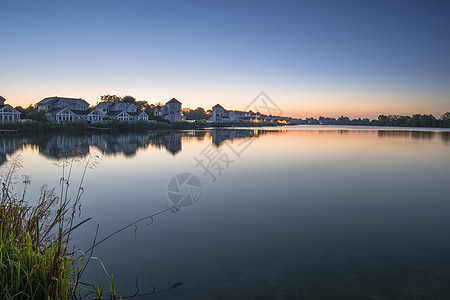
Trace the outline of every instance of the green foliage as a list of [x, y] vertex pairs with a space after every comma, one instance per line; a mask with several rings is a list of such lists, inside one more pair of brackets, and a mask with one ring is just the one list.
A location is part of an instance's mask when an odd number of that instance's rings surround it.
[[211, 114], [209, 114], [201, 107], [199, 107], [194, 110], [187, 108], [183, 109], [183, 113], [185, 116], [187, 120], [209, 120], [211, 116]]
[[320, 117], [316, 120], [312, 118], [308, 119], [310, 124], [315, 122], [319, 124], [326, 125], [349, 125], [372, 126], [380, 126], [403, 127], [439, 127], [450, 128], [450, 113], [446, 112], [440, 119], [436, 119], [433, 115], [417, 114], [412, 116], [392, 115], [380, 115], [376, 120], [362, 119], [360, 118], [351, 120], [347, 117], [342, 116], [336, 120], [335, 118]]
[[[84, 256], [77, 260], [67, 248], [72, 232], [87, 220], [82, 221], [75, 225], [75, 215], [81, 197], [83, 178], [89, 163], [87, 162], [75, 198], [72, 202], [68, 197], [70, 170], [68, 174], [64, 174], [64, 166], [61, 181], [61, 193], [57, 196], [54, 190], [43, 189], [36, 206], [30, 206], [24, 202], [26, 187], [30, 180], [24, 180], [24, 191], [21, 199], [17, 199], [12, 189], [14, 175], [20, 164], [17, 160], [13, 160], [7, 175], [2, 180], [2, 192], [0, 202], [0, 299], [69, 299], [76, 291], [78, 282], [83, 270]], [[75, 160], [70, 158], [64, 162], [71, 171]]]
[[442, 127], [449, 128], [450, 128], [450, 112], [447, 112], [441, 116], [440, 121], [442, 123]]
[[132, 104], [136, 104], [136, 98], [132, 97], [134, 96], [126, 95], [128, 96], [125, 96], [121, 98], [121, 102], [132, 103]]
[[21, 119], [26, 119], [38, 121], [45, 121], [45, 120], [44, 116], [46, 112], [44, 111], [38, 111], [38, 109], [36, 105], [31, 105], [31, 104], [26, 108], [24, 109], [21, 107], [20, 106], [16, 107], [17, 110], [21, 112]]
[[121, 98], [116, 95], [111, 95], [107, 94], [109, 95], [102, 95], [101, 98], [101, 102], [108, 102], [110, 101], [115, 102], [120, 102], [121, 100]]

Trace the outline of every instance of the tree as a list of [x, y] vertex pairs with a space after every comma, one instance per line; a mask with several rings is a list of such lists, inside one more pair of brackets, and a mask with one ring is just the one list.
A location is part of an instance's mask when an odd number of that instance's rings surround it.
[[29, 119], [39, 121], [41, 121], [45, 120], [44, 116], [46, 112], [44, 111], [38, 111], [38, 109], [36, 105], [34, 105], [30, 104], [27, 108], [24, 109], [20, 107], [16, 107], [16, 109], [20, 111], [22, 113], [21, 118], [24, 119]]
[[199, 107], [194, 110], [187, 108], [183, 109], [183, 114], [185, 115], [187, 120], [209, 120], [210, 116], [211, 115], [206, 112], [205, 112], [204, 108], [200, 107]]
[[444, 121], [449, 121], [450, 119], [450, 112], [447, 112], [443, 114], [440, 119]]
[[349, 118], [344, 116], [342, 116], [338, 118], [336, 122], [337, 125], [350, 125], [351, 122]]
[[101, 102], [121, 102], [122, 99], [116, 95], [102, 95], [101, 98]]
[[415, 114], [411, 119], [411, 125], [414, 127], [431, 127], [436, 126], [438, 125], [436, 121], [437, 121], [435, 117], [432, 115], [431, 114], [429, 115]]
[[136, 98], [133, 97], [129, 95], [125, 95], [127, 96], [122, 97], [121, 101], [124, 102], [135, 104], [136, 104]]
[[440, 120], [442, 127], [449, 128], [450, 128], [450, 112], [447, 112], [441, 116]]

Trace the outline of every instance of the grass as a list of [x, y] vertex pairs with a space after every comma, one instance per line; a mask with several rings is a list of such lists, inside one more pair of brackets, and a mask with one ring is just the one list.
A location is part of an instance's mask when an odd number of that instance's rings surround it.
[[[2, 189], [0, 203], [0, 299], [10, 300], [31, 299], [80, 299], [91, 295], [98, 299], [105, 299], [103, 290], [106, 282], [109, 286], [109, 299], [113, 300], [117, 299], [117, 289], [113, 274], [109, 275], [100, 259], [92, 256], [95, 247], [120, 232], [145, 220], [152, 220], [156, 216], [166, 212], [173, 212], [178, 211], [178, 207], [170, 207], [154, 214], [139, 219], [96, 242], [98, 228], [91, 248], [85, 251], [70, 251], [69, 246], [71, 234], [90, 219], [80, 220], [81, 210], [81, 198], [84, 192], [83, 183], [87, 169], [94, 166], [97, 162], [95, 156], [84, 158], [77, 157], [81, 144], [74, 151], [60, 158], [62, 174], [58, 191], [43, 187], [36, 205], [31, 206], [25, 200], [26, 190], [31, 181], [25, 176], [22, 181], [24, 188], [19, 198], [14, 191], [14, 186], [17, 182], [16, 174], [21, 165], [19, 159], [15, 158], [11, 159], [6, 174], [0, 177]], [[90, 260], [97, 260], [108, 278], [103, 284], [97, 279], [97, 286], [80, 282], [81, 278]], [[72, 169], [79, 164], [83, 165], [83, 170], [80, 181], [76, 188], [74, 200], [69, 199], [69, 191]], [[151, 291], [143, 294], [139, 294], [139, 288], [136, 280], [136, 293], [128, 298], [165, 292], [180, 286], [179, 282], [165, 289]], [[85, 287], [90, 285], [91, 289]]]
[[2, 188], [0, 204], [0, 299], [69, 299], [74, 296], [78, 288], [78, 282], [86, 266], [84, 256], [68, 250], [71, 233], [89, 219], [78, 222], [77, 212], [80, 208], [80, 201], [83, 190], [82, 184], [89, 162], [85, 165], [83, 174], [74, 200], [69, 200], [70, 173], [75, 162], [74, 158], [65, 161], [62, 168], [64, 173], [61, 178], [60, 193], [56, 193], [54, 189], [50, 190], [43, 188], [36, 205], [30, 206], [25, 201], [26, 187], [30, 182], [27, 178], [24, 182], [24, 191], [21, 197], [17, 197], [13, 189], [15, 174], [20, 165], [17, 159], [12, 160], [11, 165], [6, 174], [1, 180]]
[[113, 131], [138, 131], [161, 130], [175, 130], [194, 129], [196, 128], [194, 123], [182, 122], [173, 123], [163, 122], [154, 122], [140, 121], [132, 122], [112, 120], [107, 120], [100, 123], [90, 124], [90, 125], [85, 122], [71, 122], [63, 124], [54, 124], [48, 121], [31, 121], [8, 123], [0, 124], [0, 129], [9, 130], [16, 130], [22, 132], [83, 132], [92, 130], [92, 128], [109, 129]]

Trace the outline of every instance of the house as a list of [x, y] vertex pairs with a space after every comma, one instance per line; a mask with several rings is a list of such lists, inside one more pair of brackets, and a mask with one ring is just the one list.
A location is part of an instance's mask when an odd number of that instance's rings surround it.
[[144, 111], [139, 111], [141, 112], [137, 111], [139, 112], [131, 113], [131, 114], [134, 120], [139, 121], [149, 121], [149, 115]]
[[226, 118], [226, 121], [229, 121], [229, 115], [228, 113], [226, 114], [227, 111], [219, 104], [216, 104], [212, 109], [212, 115], [210, 120], [213, 122], [224, 122]]
[[212, 115], [210, 119], [210, 121], [215, 122], [231, 122], [244, 119], [247, 115], [247, 113], [245, 112], [239, 111], [227, 110], [220, 105], [221, 104], [216, 104], [212, 109]]
[[89, 123], [95, 123], [103, 121], [103, 114], [98, 110], [94, 108], [89, 108], [89, 103], [82, 99], [69, 98], [61, 97], [53, 96], [55, 97], [49, 97], [42, 100], [37, 103], [38, 111], [46, 111], [45, 117], [52, 122], [61, 124], [62, 123], [78, 121], [83, 121]]
[[274, 116], [270, 115], [269, 116], [262, 114], [258, 112], [248, 111], [248, 112], [232, 110], [227, 110], [220, 105], [221, 104], [216, 104], [212, 109], [212, 115], [210, 119], [211, 122], [230, 122], [239, 121], [256, 122], [254, 123], [261, 122], [272, 123], [276, 121]]
[[111, 111], [106, 115], [109, 117], [113, 119], [115, 119], [121, 121], [128, 121], [133, 120], [133, 117], [128, 113], [124, 110], [122, 111]]
[[38, 111], [47, 110], [45, 111], [50, 111], [54, 109], [61, 108], [67, 108], [71, 110], [81, 110], [83, 111], [88, 109], [89, 107], [89, 103], [82, 99], [68, 98], [53, 96], [55, 97], [49, 97], [42, 100], [37, 103], [38, 109]]
[[89, 123], [95, 123], [102, 122], [103, 120], [103, 114], [98, 110], [94, 108], [89, 108], [88, 110], [80, 111], [72, 111], [76, 114], [81, 117], [81, 119], [86, 121]]
[[133, 113], [137, 112], [137, 108], [134, 104], [126, 102], [117, 102], [108, 101], [104, 102], [101, 102], [95, 106], [95, 108], [105, 115], [109, 115], [107, 114], [114, 111], [125, 111], [128, 113]]
[[139, 121], [143, 120], [148, 121], [149, 117], [148, 114], [143, 111], [138, 111], [137, 107], [133, 103], [123, 102], [116, 102], [109, 101], [105, 102], [101, 102], [94, 107], [99, 111], [105, 116], [122, 121]]
[[20, 120], [20, 116], [21, 114], [20, 112], [9, 105], [3, 103], [7, 100], [1, 96], [0, 97], [0, 121], [1, 123], [10, 122], [15, 122], [19, 120]]
[[182, 103], [177, 100], [178, 99], [173, 98], [167, 102], [164, 106], [157, 106], [154, 111], [154, 115], [162, 117], [162, 118], [171, 122], [178, 122], [185, 121], [185, 116], [181, 113], [182, 111]]

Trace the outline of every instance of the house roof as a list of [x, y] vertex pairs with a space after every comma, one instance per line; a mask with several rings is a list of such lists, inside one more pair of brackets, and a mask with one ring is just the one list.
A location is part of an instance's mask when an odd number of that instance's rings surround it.
[[122, 113], [126, 114], [130, 116], [131, 115], [124, 110], [121, 111], [110, 111], [107, 115], [107, 116], [116, 117]]
[[143, 114], [144, 114], [148, 117], [149, 115], [144, 111], [139, 111], [132, 113], [127, 113], [131, 116], [139, 116]]
[[22, 113], [11, 106], [7, 104], [6, 105], [4, 104], [5, 105], [0, 105], [0, 110], [2, 110], [7, 107], [8, 107], [20, 114]]
[[64, 110], [67, 110], [73, 114], [76, 114], [73, 111], [67, 108], [66, 108], [62, 107], [64, 108], [59, 108], [53, 109], [47, 112], [48, 113], [52, 115], [53, 116], [54, 116], [60, 112]]
[[4, 97], [0, 96], [0, 101], [6, 101], [6, 99]]
[[220, 104], [216, 104], [216, 105], [212, 107], [214, 108], [218, 107], [219, 108], [223, 108]]
[[115, 103], [111, 101], [106, 101], [108, 102], [102, 102], [98, 103], [95, 107], [98, 108], [109, 107]]
[[70, 110], [74, 113], [78, 115], [88, 115], [94, 111], [96, 111], [100, 114], [102, 113], [95, 108], [90, 108], [87, 110]]
[[166, 103], [166, 104], [171, 103], [177, 103], [181, 104], [181, 102], [174, 98], [171, 99], [171, 100]]
[[70, 98], [54, 96], [52, 97], [48, 97], [38, 102], [37, 105], [44, 105], [52, 103], [59, 100], [65, 100], [71, 102], [75, 102], [82, 101], [89, 105], [89, 104], [86, 100], [79, 98]]

